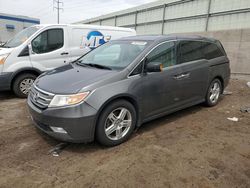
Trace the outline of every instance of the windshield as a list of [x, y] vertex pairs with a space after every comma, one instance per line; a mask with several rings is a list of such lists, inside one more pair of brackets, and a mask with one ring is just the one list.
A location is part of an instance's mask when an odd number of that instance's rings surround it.
[[97, 68], [103, 68], [115, 70], [121, 70], [123, 69], [135, 60], [136, 57], [145, 49], [149, 42], [145, 41], [112, 41], [114, 42], [109, 42], [101, 46], [90, 52], [78, 60], [78, 64], [82, 65], [86, 65], [93, 66]]
[[41, 28], [37, 27], [39, 26], [34, 26], [27, 28], [23, 30], [17, 34], [4, 45], [3, 47], [11, 48], [16, 47], [22, 44], [23, 43], [32, 35]]

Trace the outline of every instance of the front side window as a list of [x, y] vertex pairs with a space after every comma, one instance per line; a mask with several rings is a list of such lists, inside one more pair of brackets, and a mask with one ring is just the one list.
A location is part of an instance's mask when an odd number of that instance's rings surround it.
[[64, 44], [63, 29], [51, 29], [43, 32], [34, 39], [31, 44], [33, 52], [34, 52], [38, 54], [47, 53], [61, 48]]
[[179, 49], [180, 51], [179, 55], [180, 59], [180, 63], [184, 63], [197, 60], [204, 59], [204, 57], [202, 49], [202, 42], [198, 41], [181, 41], [179, 45]]
[[143, 50], [148, 46], [148, 42], [144, 41], [113, 41], [100, 46], [87, 54], [80, 59], [78, 60], [78, 64], [82, 65], [86, 65], [98, 67], [105, 67], [109, 69], [120, 70], [121, 70], [127, 66], [134, 61]]
[[176, 63], [175, 42], [168, 42], [164, 43], [155, 48], [148, 56], [147, 59], [148, 63], [155, 64], [162, 64], [163, 66], [163, 68], [172, 66], [177, 64]]

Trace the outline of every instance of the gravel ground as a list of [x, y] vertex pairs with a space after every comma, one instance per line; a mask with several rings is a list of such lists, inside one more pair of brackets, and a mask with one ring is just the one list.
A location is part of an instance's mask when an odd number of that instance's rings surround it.
[[[195, 187], [208, 188], [217, 187], [228, 188], [232, 187], [243, 188], [250, 187], [250, 113], [240, 113], [240, 108], [244, 106], [250, 106], [250, 88], [247, 87], [246, 82], [233, 79], [226, 91], [233, 91], [232, 95], [225, 95], [217, 106], [212, 108], [207, 108], [201, 105], [189, 108], [146, 124], [135, 133], [130, 140], [119, 146], [111, 148], [105, 148], [95, 143], [87, 144], [70, 144], [56, 157], [49, 153], [59, 142], [43, 134], [34, 127], [28, 114], [25, 100], [16, 98], [9, 92], [0, 93], [0, 187], [108, 187]], [[239, 118], [238, 122], [229, 121], [226, 117], [235, 117]]]

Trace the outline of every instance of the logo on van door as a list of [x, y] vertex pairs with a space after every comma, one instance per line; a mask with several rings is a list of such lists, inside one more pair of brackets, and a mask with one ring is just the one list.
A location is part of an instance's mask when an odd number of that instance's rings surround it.
[[104, 36], [101, 32], [97, 31], [90, 31], [87, 36], [86, 39], [85, 46], [90, 47], [88, 48], [93, 49], [107, 42], [111, 39], [111, 36]]

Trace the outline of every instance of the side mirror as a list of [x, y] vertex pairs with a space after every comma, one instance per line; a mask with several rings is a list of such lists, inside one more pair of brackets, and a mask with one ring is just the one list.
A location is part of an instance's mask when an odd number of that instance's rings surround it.
[[146, 65], [146, 70], [145, 68], [146, 72], [162, 72], [163, 70], [163, 65], [160, 63], [154, 62], [150, 62], [150, 63]]

